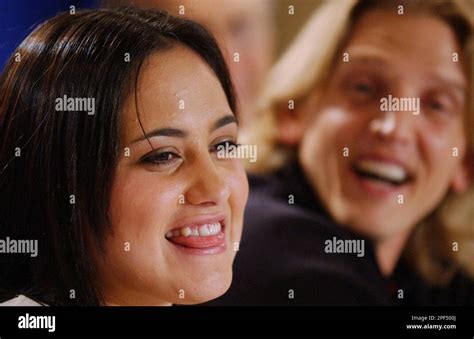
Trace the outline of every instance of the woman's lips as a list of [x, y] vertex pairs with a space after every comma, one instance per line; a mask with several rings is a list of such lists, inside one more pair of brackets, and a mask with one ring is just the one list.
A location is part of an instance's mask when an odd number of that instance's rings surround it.
[[185, 251], [189, 254], [200, 255], [204, 255], [222, 253], [226, 248], [226, 240], [223, 221], [218, 221], [216, 222], [201, 224], [195, 224], [173, 229], [167, 232], [166, 239], [183, 251]]

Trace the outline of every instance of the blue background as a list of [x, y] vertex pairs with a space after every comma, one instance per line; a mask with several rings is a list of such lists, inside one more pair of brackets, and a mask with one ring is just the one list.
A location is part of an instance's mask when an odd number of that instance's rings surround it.
[[100, 0], [78, 0], [74, 1], [68, 0], [0, 0], [0, 70], [3, 69], [4, 65], [14, 50], [20, 43], [38, 24], [60, 12], [69, 11], [69, 6], [74, 5], [76, 9], [85, 8], [98, 7]]

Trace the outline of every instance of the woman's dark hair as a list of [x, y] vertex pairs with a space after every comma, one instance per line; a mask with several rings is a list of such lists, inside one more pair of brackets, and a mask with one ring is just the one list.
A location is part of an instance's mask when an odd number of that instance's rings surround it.
[[[0, 301], [22, 294], [50, 305], [99, 305], [103, 303], [91, 254], [91, 243], [102, 252], [104, 235], [111, 230], [108, 221], [108, 211], [111, 187], [118, 158], [122, 151], [120, 147], [121, 114], [126, 96], [136, 90], [136, 84], [142, 63], [149, 55], [180, 44], [196, 52], [211, 68], [221, 83], [231, 109], [236, 113], [236, 102], [228, 70], [214, 38], [200, 25], [191, 21], [174, 17], [162, 11], [131, 8], [81, 10], [73, 14], [63, 13], [43, 23], [24, 40], [9, 60], [0, 79], [0, 240], [13, 239], [38, 240], [38, 257], [33, 257], [28, 254], [0, 254]], [[55, 111], [56, 99], [65, 95], [70, 98], [95, 98], [95, 115], [82, 111]]]

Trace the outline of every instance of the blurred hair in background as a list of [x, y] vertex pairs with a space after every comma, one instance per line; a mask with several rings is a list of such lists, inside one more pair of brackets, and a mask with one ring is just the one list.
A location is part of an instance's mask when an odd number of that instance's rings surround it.
[[241, 123], [245, 124], [250, 116], [254, 114], [256, 100], [265, 77], [274, 59], [275, 33], [275, 25], [274, 18], [275, 2], [270, 0], [255, 1], [251, 0], [225, 0], [221, 1], [209, 0], [194, 1], [196, 0], [104, 0], [103, 5], [109, 7], [131, 5], [146, 8], [158, 8], [167, 11], [176, 16], [182, 16], [200, 23], [212, 32], [218, 41], [225, 57], [233, 79], [239, 101], [239, 110], [241, 114]]
[[115, 6], [132, 5], [141, 7], [160, 8], [178, 16], [182, 15], [203, 25], [213, 33], [220, 44], [232, 75], [236, 89], [241, 116], [241, 122], [244, 127], [249, 124], [257, 113], [256, 104], [268, 72], [277, 54], [284, 49], [300, 26], [315, 7], [319, 4], [321, 0], [218, 0], [104, 0], [101, 5], [108, 6]]
[[177, 16], [183, 15], [202, 24], [215, 35], [223, 50], [236, 87], [242, 125], [248, 125], [257, 113], [256, 104], [267, 75], [275, 59], [282, 53], [315, 8], [320, 4], [322, 0], [157, 0], [45, 0], [41, 1], [15, 0], [5, 0], [0, 3], [0, 69], [4, 67], [5, 62], [15, 48], [40, 22], [61, 12], [85, 8], [125, 6], [134, 6], [164, 9]]

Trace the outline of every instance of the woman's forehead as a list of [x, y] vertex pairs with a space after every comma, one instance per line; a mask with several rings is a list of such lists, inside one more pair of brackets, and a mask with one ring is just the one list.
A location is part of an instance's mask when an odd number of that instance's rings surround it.
[[196, 127], [200, 124], [204, 124], [218, 116], [232, 114], [223, 89], [212, 69], [196, 54], [189, 49], [179, 46], [153, 55], [146, 60], [140, 72], [137, 89], [129, 93], [124, 107], [123, 132], [122, 137], [125, 143], [143, 134], [142, 127], [146, 130], [157, 127], [182, 126], [188, 125]]

